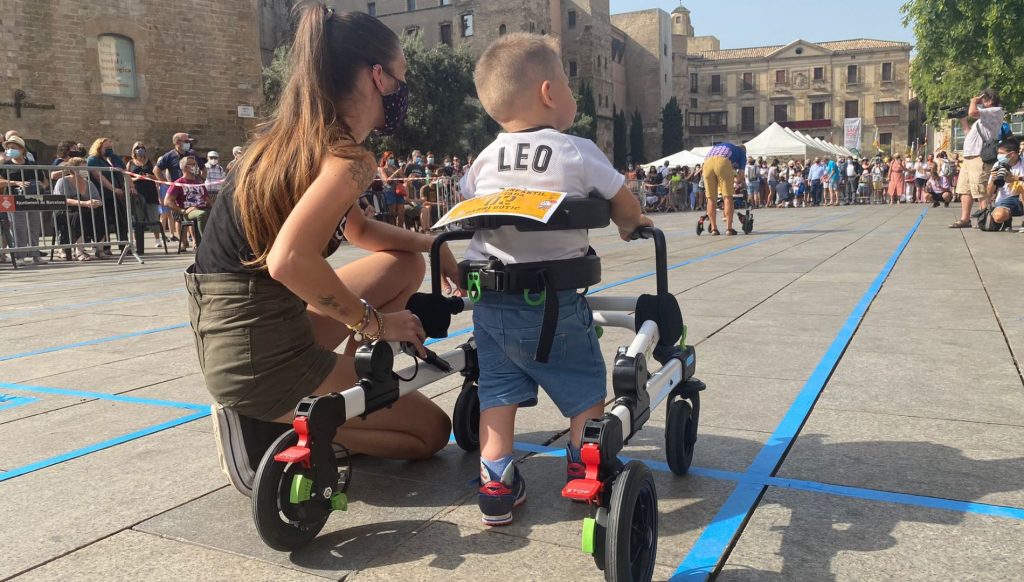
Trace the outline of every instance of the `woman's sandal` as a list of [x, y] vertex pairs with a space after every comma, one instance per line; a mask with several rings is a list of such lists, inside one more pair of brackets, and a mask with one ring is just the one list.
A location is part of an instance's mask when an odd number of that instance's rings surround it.
[[732, 236], [737, 235], [737, 231], [734, 229], [730, 228], [726, 230], [726, 235], [728, 236]]
[[83, 252], [79, 252], [81, 253], [76, 253], [74, 257], [76, 261], [82, 262], [86, 262], [94, 260], [93, 256]]
[[709, 234], [715, 236], [719, 236], [720, 234], [719, 230], [716, 228], [709, 230]]
[[970, 220], [965, 221], [963, 220], [957, 220], [948, 227], [953, 229], [964, 228], [971, 228], [972, 224]]

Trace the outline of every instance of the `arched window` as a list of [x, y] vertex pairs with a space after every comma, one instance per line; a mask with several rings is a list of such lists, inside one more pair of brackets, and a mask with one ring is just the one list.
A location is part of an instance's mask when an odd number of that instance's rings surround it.
[[97, 44], [101, 94], [119, 97], [133, 98], [137, 96], [136, 70], [134, 44], [131, 38], [113, 34], [104, 34], [99, 36]]
[[499, 36], [504, 36], [507, 32], [507, 28], [505, 24], [501, 24], [498, 30]]

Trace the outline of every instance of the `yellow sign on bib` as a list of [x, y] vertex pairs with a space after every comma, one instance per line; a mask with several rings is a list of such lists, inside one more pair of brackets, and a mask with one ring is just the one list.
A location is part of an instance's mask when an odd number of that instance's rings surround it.
[[509, 188], [490, 195], [472, 198], [459, 203], [455, 206], [435, 224], [433, 228], [438, 228], [450, 223], [481, 216], [515, 216], [546, 223], [568, 194], [561, 192], [551, 192], [525, 189]]

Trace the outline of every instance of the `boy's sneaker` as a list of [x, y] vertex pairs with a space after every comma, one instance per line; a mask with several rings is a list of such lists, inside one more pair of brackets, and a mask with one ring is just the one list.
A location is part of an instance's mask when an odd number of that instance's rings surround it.
[[289, 425], [267, 422], [239, 415], [234, 409], [215, 404], [211, 408], [215, 437], [218, 447], [218, 454], [222, 470], [231, 485], [244, 495], [251, 497], [255, 471], [266, 451], [279, 436], [291, 428]]
[[499, 478], [481, 461], [480, 484], [478, 498], [479, 507], [481, 511], [483, 524], [489, 526], [501, 526], [510, 524], [512, 520], [512, 510], [526, 501], [526, 489], [525, 482], [514, 462], [510, 462]]
[[566, 446], [566, 483], [570, 482], [575, 479], [583, 479], [586, 475], [586, 465], [574, 459], [570, 451], [568, 443]]

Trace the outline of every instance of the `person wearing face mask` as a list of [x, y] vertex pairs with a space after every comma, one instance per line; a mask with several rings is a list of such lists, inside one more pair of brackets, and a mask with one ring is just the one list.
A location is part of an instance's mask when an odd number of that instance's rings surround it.
[[[149, 158], [146, 145], [140, 141], [133, 144], [127, 170], [132, 173], [131, 180], [143, 204], [141, 210], [143, 214], [138, 217], [138, 222], [151, 224], [156, 248], [163, 246], [160, 234], [159, 225], [164, 224], [166, 229], [169, 225], [169, 215], [164, 223], [161, 210], [159, 190], [155, 181], [154, 164]], [[137, 233], [137, 239], [139, 243], [137, 251], [140, 255], [145, 253], [143, 241], [143, 233]]]
[[192, 157], [182, 157], [179, 163], [183, 175], [172, 184], [168, 189], [164, 199], [164, 205], [185, 218], [195, 222], [198, 229], [198, 235], [194, 237], [197, 247], [205, 230], [211, 203], [207, 187], [202, 177], [198, 162]]
[[[213, 412], [226, 472], [239, 490], [251, 486], [247, 448], [247, 418], [290, 424], [301, 398], [348, 389], [357, 381], [353, 355], [360, 342], [380, 340], [412, 343], [422, 354], [425, 332], [419, 320], [404, 307], [412, 294], [424, 283], [424, 254], [430, 250], [435, 238], [366, 218], [357, 201], [379, 174], [378, 164], [366, 144], [370, 134], [392, 135], [404, 121], [408, 104], [407, 65], [398, 36], [381, 21], [363, 12], [336, 13], [321, 2], [310, 2], [299, 13], [288, 76], [276, 111], [246, 146], [246, 154], [232, 174], [211, 214], [194, 264], [186, 273], [192, 326], [207, 388], [218, 403]], [[345, 423], [333, 437], [352, 452], [398, 459], [426, 459], [448, 445], [451, 426], [445, 411], [417, 391], [398, 399], [391, 407]], [[458, 290], [458, 267], [450, 250], [442, 251], [443, 290]], [[354, 253], [336, 270], [327, 260], [345, 242], [369, 253]]]
[[991, 214], [992, 221], [997, 224], [1004, 225], [1007, 229], [1012, 228], [1012, 218], [1024, 216], [1024, 205], [1021, 200], [1021, 194], [1024, 194], [1024, 163], [1020, 156], [1020, 143], [1017, 139], [1010, 137], [1002, 141], [998, 147], [997, 161], [993, 171], [990, 175], [987, 189], [989, 197], [995, 196]]
[[[54, 194], [64, 197], [68, 207], [66, 223], [58, 220], [58, 226], [62, 228], [69, 228], [68, 237], [69, 242], [73, 240], [73, 244], [83, 244], [97, 241], [103, 226], [102, 196], [90, 179], [90, 173], [86, 168], [86, 159], [79, 157], [68, 159], [65, 164], [70, 169], [67, 175], [58, 180], [54, 188]], [[91, 261], [94, 257], [88, 254], [83, 247], [74, 248], [74, 258], [81, 262]]]
[[[31, 165], [27, 159], [27, 149], [24, 141], [20, 136], [14, 135], [3, 142], [3, 149], [6, 160], [5, 165], [14, 166], [0, 169], [0, 194], [29, 195], [44, 194], [47, 188], [48, 180], [45, 172], [38, 172], [31, 170], [18, 169], [17, 166]], [[42, 230], [42, 213], [38, 211], [11, 212], [9, 220], [13, 231], [5, 236], [13, 248], [38, 246]], [[44, 264], [37, 251], [12, 253], [13, 261], [21, 260], [25, 265]]]
[[173, 182], [182, 177], [182, 172], [180, 168], [180, 160], [184, 157], [195, 157], [195, 153], [192, 149], [192, 144], [191, 137], [186, 133], [177, 133], [172, 136], [173, 148], [164, 154], [157, 160], [155, 172], [156, 176], [161, 180], [167, 182]]
[[408, 190], [404, 172], [395, 159], [393, 152], [387, 151], [382, 155], [376, 178], [381, 182], [384, 200], [386, 206], [385, 219], [390, 223], [405, 228], [405, 214], [404, 209], [406, 197]]
[[[91, 170], [91, 179], [102, 195], [105, 222], [100, 230], [100, 236], [105, 238], [108, 233], [116, 231], [119, 240], [127, 240], [128, 224], [126, 206], [130, 201], [130, 192], [125, 175], [116, 164], [124, 165], [114, 151], [114, 143], [110, 138], [102, 137], [94, 141], [88, 152], [87, 165]], [[103, 259], [112, 257], [108, 246], [97, 251], [96, 256]]]
[[205, 165], [205, 182], [210, 196], [211, 206], [215, 202], [223, 184], [226, 174], [224, 167], [220, 165], [219, 158], [219, 153], [215, 151], [210, 151], [207, 156], [207, 161]]

